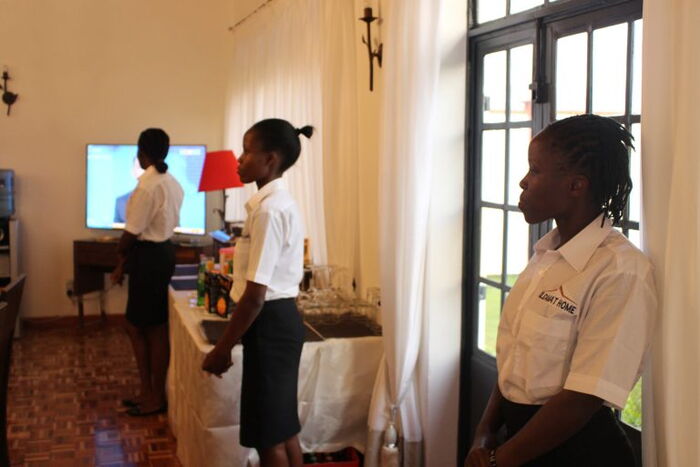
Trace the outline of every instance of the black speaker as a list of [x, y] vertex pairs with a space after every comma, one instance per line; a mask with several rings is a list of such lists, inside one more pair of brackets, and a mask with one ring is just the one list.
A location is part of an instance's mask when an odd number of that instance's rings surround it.
[[10, 218], [8, 217], [0, 217], [0, 247], [9, 246], [10, 236], [9, 222]]
[[0, 169], [0, 218], [9, 218], [14, 212], [14, 171], [7, 169]]

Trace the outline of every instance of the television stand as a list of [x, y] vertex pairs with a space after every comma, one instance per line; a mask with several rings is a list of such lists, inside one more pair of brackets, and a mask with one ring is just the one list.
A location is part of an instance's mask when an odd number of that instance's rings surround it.
[[[104, 238], [77, 240], [73, 241], [73, 259], [74, 263], [73, 292], [77, 300], [80, 324], [83, 325], [84, 313], [83, 295], [92, 292], [100, 292], [99, 304], [101, 317], [105, 319], [106, 313], [104, 306], [105, 293], [104, 282], [104, 274], [112, 272], [116, 266], [118, 257], [117, 252], [118, 240], [116, 236], [114, 240], [105, 240]], [[198, 264], [200, 254], [210, 254], [212, 245], [195, 245], [191, 244], [183, 245], [175, 242], [176, 264]]]

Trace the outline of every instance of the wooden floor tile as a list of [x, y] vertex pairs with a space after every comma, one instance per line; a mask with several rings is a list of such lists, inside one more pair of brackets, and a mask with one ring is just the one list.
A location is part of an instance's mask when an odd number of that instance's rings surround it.
[[175, 455], [176, 442], [169, 428], [166, 414], [137, 418], [127, 416], [120, 404], [122, 398], [133, 396], [138, 389], [138, 376], [129, 341], [121, 325], [113, 322], [95, 321], [81, 328], [61, 326], [26, 327], [21, 338], [14, 341], [8, 400], [8, 441], [12, 465], [61, 467], [59, 466], [181, 466]]

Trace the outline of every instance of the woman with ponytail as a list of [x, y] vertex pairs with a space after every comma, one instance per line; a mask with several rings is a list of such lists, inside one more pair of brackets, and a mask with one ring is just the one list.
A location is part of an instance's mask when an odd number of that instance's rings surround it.
[[174, 246], [169, 242], [178, 223], [184, 192], [174, 177], [167, 172], [168, 166], [165, 161], [169, 148], [169, 137], [163, 130], [152, 128], [142, 132], [138, 141], [138, 161], [144, 171], [128, 201], [126, 209], [126, 225], [118, 246], [118, 264], [111, 277], [113, 283], [122, 284], [125, 267], [129, 274], [127, 310], [126, 308], [127, 329], [133, 348], [140, 376], [140, 394], [133, 398], [125, 399], [121, 402], [129, 408], [127, 414], [134, 416], [151, 415], [164, 412], [166, 408], [165, 382], [169, 360], [168, 311], [168, 286], [174, 270], [175, 262]]
[[232, 347], [241, 339], [243, 344], [243, 368], [240, 422], [240, 444], [257, 449], [263, 467], [303, 465], [298, 436], [301, 428], [297, 412], [297, 380], [304, 333], [302, 321], [295, 303], [303, 273], [303, 226], [298, 208], [281, 175], [298, 160], [301, 148], [299, 136], [311, 137], [314, 128], [307, 126], [297, 129], [285, 120], [269, 119], [257, 123], [245, 133], [238, 171], [243, 183], [256, 183], [258, 190], [245, 205], [248, 214], [241, 237], [236, 245], [232, 296], [237, 306], [222, 337], [203, 362], [203, 370], [219, 376], [230, 368]]

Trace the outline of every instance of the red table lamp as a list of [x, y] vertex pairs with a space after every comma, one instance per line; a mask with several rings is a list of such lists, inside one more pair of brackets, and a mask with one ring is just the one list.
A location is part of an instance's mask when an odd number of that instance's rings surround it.
[[206, 191], [224, 190], [228, 188], [240, 187], [244, 186], [237, 173], [238, 162], [233, 152], [229, 150], [209, 152], [206, 155], [198, 189], [199, 192]]
[[224, 198], [224, 209], [216, 209], [220, 216], [224, 226], [224, 230], [228, 230], [224, 212], [226, 205], [226, 188], [244, 187], [237, 173], [238, 163], [233, 151], [227, 150], [207, 152], [205, 159], [200, 180], [198, 192], [222, 190]]

